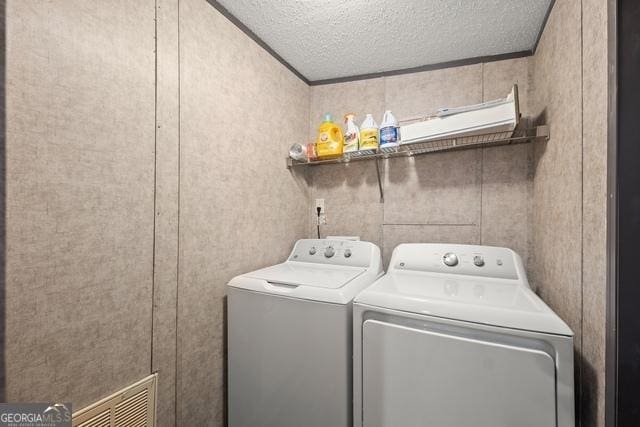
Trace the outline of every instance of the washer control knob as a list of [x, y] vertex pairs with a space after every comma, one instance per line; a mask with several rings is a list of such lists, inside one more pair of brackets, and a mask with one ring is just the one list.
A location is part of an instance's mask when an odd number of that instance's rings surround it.
[[326, 258], [330, 258], [334, 256], [335, 255], [335, 251], [333, 247], [332, 246], [328, 246], [325, 250], [324, 255]]
[[475, 255], [473, 259], [474, 265], [478, 266], [476, 267], [481, 267], [485, 265], [485, 262], [482, 256], [480, 255]]
[[311, 255], [315, 255], [317, 251], [315, 247], [311, 247], [309, 250], [309, 254]]
[[350, 249], [346, 249], [344, 252], [344, 257], [347, 258], [351, 257], [352, 253]]
[[443, 260], [444, 264], [450, 267], [456, 266], [458, 263], [458, 258], [456, 254], [452, 253], [447, 253], [443, 256]]

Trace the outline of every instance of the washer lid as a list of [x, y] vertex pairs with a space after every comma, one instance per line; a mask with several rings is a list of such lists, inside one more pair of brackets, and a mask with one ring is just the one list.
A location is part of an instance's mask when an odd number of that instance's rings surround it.
[[459, 275], [396, 271], [381, 278], [357, 296], [354, 302], [380, 307], [419, 314], [490, 325], [559, 335], [572, 336], [573, 332], [541, 299], [527, 287], [515, 281], [477, 277], [471, 278]]
[[323, 265], [301, 262], [286, 262], [281, 264], [276, 265], [255, 271], [244, 275], [246, 277], [263, 280], [272, 284], [296, 287], [304, 286], [309, 287], [331, 289], [339, 289], [366, 271], [366, 268], [332, 265]]

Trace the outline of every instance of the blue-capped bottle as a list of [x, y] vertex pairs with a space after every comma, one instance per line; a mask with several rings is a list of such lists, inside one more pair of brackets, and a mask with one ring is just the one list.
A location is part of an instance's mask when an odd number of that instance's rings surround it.
[[385, 148], [396, 147], [399, 145], [400, 139], [399, 127], [398, 122], [389, 109], [384, 114], [380, 128], [380, 147], [381, 149]]

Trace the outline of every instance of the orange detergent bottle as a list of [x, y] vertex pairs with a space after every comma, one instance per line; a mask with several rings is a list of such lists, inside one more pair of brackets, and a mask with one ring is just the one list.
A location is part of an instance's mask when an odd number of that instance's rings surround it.
[[325, 114], [324, 119], [318, 130], [317, 144], [316, 145], [318, 159], [331, 159], [340, 157], [343, 153], [344, 138], [340, 126], [334, 123], [331, 114]]

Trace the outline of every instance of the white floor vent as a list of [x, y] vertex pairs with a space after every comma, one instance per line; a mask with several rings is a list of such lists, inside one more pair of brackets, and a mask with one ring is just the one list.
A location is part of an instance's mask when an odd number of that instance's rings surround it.
[[72, 425], [76, 427], [155, 427], [157, 374], [154, 374], [132, 385], [73, 414]]

